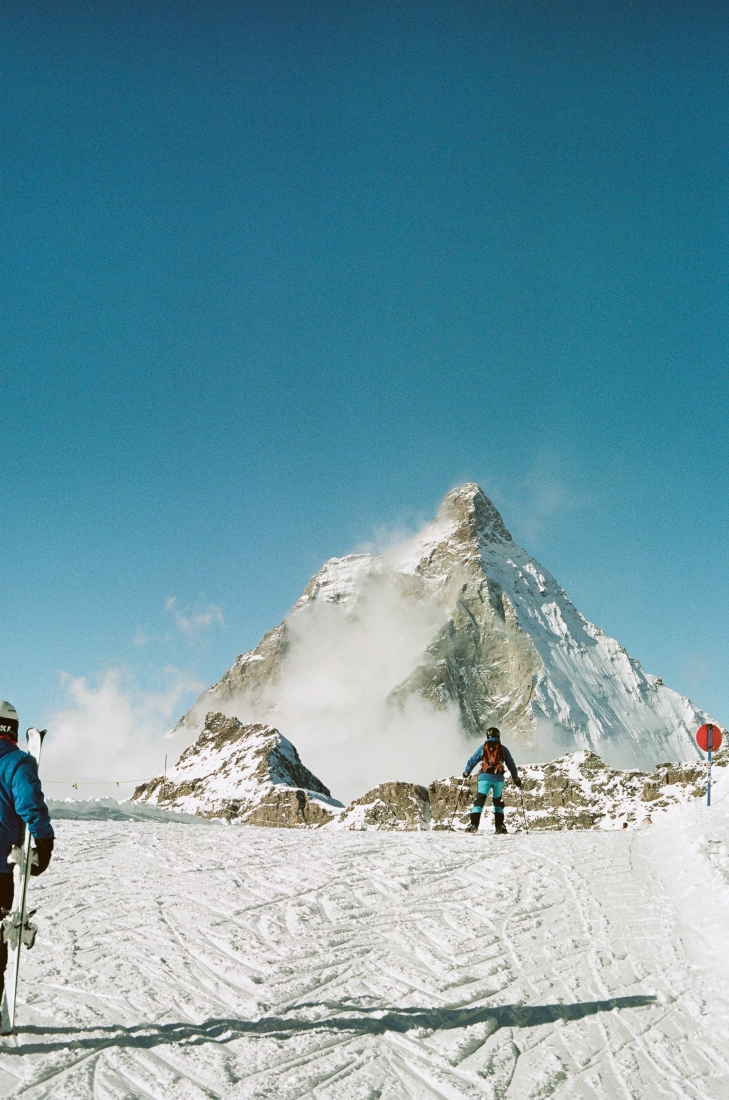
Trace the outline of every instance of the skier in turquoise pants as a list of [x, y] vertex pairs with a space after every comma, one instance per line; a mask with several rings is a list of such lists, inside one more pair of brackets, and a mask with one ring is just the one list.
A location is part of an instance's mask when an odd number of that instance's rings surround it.
[[466, 832], [478, 832], [482, 810], [490, 791], [493, 799], [495, 830], [496, 834], [503, 834], [507, 832], [504, 822], [504, 803], [501, 797], [505, 778], [504, 764], [507, 766], [517, 787], [521, 787], [522, 783], [513, 759], [508, 749], [502, 745], [500, 731], [495, 727], [490, 727], [487, 731], [485, 744], [475, 751], [468, 761], [464, 773], [464, 778], [468, 777], [480, 761], [481, 770], [478, 776], [478, 790], [471, 813], [471, 820]]

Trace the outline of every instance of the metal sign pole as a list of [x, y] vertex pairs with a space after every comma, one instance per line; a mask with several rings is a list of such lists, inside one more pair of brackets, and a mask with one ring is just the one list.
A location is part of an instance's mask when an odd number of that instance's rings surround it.
[[707, 753], [707, 806], [711, 806], [711, 778], [712, 756], [714, 748], [718, 751], [721, 747], [723, 738], [723, 733], [722, 728], [711, 723], [705, 723], [699, 729], [696, 734], [696, 742], [700, 750]]

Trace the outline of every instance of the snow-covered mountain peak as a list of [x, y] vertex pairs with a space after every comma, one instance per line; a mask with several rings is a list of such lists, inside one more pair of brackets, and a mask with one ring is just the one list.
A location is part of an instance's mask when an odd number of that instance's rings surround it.
[[352, 554], [344, 557], [329, 559], [314, 577], [310, 581], [294, 608], [296, 610], [313, 601], [321, 601], [334, 604], [346, 602], [354, 596], [367, 576], [381, 567], [381, 562], [370, 554]]
[[[384, 731], [393, 730], [393, 745], [412, 741], [412, 752], [418, 753], [429, 729], [455, 746], [464, 732], [475, 738], [492, 723], [504, 729], [521, 760], [546, 760], [577, 749], [597, 751], [612, 767], [651, 769], [659, 759], [696, 759], [693, 733], [709, 716], [644, 670], [619, 644], [581, 614], [549, 571], [514, 542], [495, 506], [474, 482], [450, 490], [433, 520], [406, 544], [383, 555], [355, 554], [329, 560], [311, 580], [290, 615], [251, 651], [239, 657], [220, 682], [208, 689], [180, 724], [199, 728], [206, 711], [215, 709], [257, 721], [272, 721], [301, 746], [318, 769], [323, 770], [330, 744], [378, 783], [392, 776], [374, 773], [387, 749]], [[455, 717], [450, 726], [438, 713]], [[375, 738], [383, 748], [372, 753]]]
[[452, 521], [455, 526], [452, 537], [464, 541], [490, 542], [497, 541], [512, 543], [513, 539], [496, 507], [476, 483], [467, 483], [451, 490], [442, 501], [435, 523]]
[[450, 491], [444, 499], [433, 522], [422, 529], [400, 553], [394, 564], [395, 569], [406, 574], [417, 574], [429, 581], [432, 591], [448, 590], [448, 579], [457, 579], [458, 570], [479, 568], [482, 553], [491, 551], [501, 555], [517, 548], [498, 510], [477, 484], [468, 483]]

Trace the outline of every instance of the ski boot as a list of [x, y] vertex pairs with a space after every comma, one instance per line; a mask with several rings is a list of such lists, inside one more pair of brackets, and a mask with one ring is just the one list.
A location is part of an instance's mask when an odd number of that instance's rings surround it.
[[497, 813], [494, 815], [495, 827], [495, 834], [507, 834], [508, 831], [504, 823], [504, 815]]
[[481, 814], [472, 812], [470, 816], [470, 824], [466, 827], [466, 832], [470, 833], [474, 833], [478, 832], [480, 821]]

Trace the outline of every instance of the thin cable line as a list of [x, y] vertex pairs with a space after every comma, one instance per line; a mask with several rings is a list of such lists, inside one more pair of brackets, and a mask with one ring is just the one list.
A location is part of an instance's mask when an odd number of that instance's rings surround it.
[[53, 784], [62, 785], [80, 786], [93, 785], [112, 785], [133, 784], [137, 785], [151, 781], [156, 776], [149, 779], [131, 780], [82, 781], [62, 780], [54, 780], [42, 779], [43, 785]]

